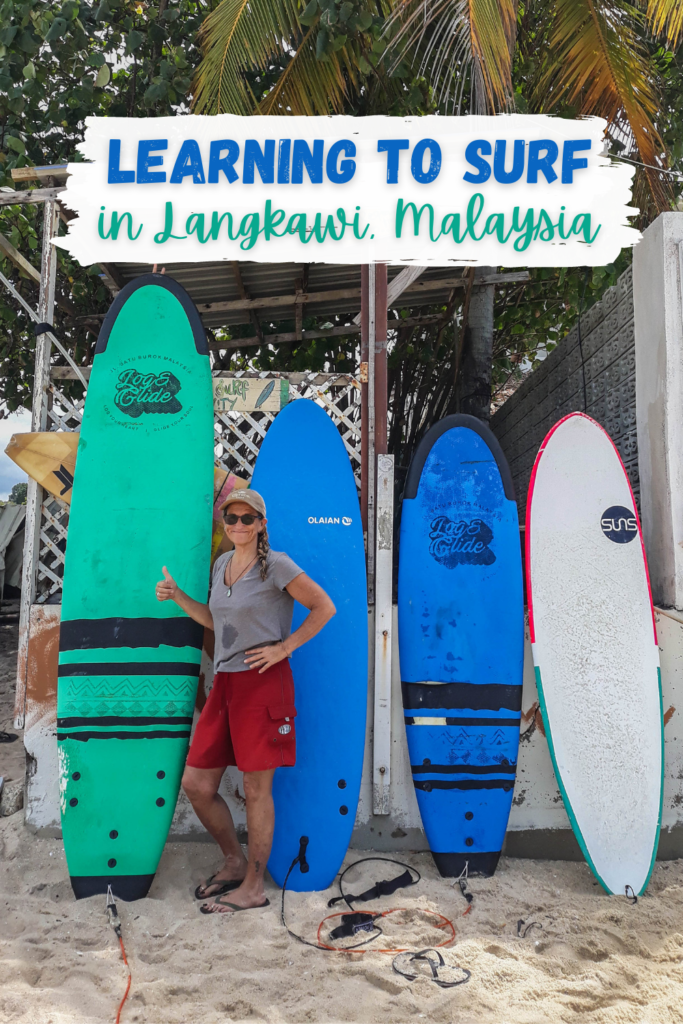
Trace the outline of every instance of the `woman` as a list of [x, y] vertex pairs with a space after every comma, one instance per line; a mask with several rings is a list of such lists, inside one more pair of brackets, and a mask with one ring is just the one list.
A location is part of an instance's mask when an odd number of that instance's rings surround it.
[[[199, 819], [220, 846], [225, 858], [221, 868], [195, 892], [196, 899], [215, 898], [200, 908], [204, 913], [231, 913], [268, 905], [264, 890], [264, 875], [271, 848], [274, 826], [272, 782], [276, 767], [295, 765], [294, 688], [289, 662], [292, 652], [316, 635], [336, 612], [331, 599], [285, 553], [270, 551], [264, 499], [253, 490], [236, 490], [222, 506], [227, 536], [235, 548], [219, 557], [214, 564], [209, 604], [199, 603], [184, 593], [163, 566], [164, 579], [156, 585], [157, 600], [173, 600], [194, 620], [215, 631], [214, 684], [198, 722], [190, 748], [182, 784]], [[217, 791], [227, 765], [236, 765], [244, 774], [248, 835], [248, 861], [242, 851], [228, 806]], [[291, 633], [294, 599], [309, 609], [309, 614], [295, 633]], [[230, 901], [221, 898], [230, 891]]]

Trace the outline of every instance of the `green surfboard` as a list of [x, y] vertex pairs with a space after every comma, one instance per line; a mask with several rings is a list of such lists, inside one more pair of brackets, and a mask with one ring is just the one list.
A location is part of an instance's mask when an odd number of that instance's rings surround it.
[[115, 895], [127, 901], [145, 897], [152, 882], [173, 816], [190, 734], [201, 656], [202, 630], [172, 602], [158, 603], [154, 592], [164, 564], [186, 592], [201, 602], [207, 599], [213, 504], [213, 405], [207, 340], [198, 312], [182, 286], [160, 274], [148, 274], [127, 285], [113, 303], [98, 338], [79, 441], [65, 562], [60, 640], [57, 720], [62, 828], [71, 883], [77, 899], [106, 891], [109, 883]]

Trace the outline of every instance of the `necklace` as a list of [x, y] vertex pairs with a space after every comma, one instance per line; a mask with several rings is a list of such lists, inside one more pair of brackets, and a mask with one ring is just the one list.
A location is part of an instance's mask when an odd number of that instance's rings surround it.
[[226, 593], [226, 597], [231, 597], [233, 585], [241, 579], [252, 566], [258, 558], [257, 554], [242, 572], [235, 580], [233, 584], [231, 573], [231, 569], [232, 557], [228, 564], [228, 583]]

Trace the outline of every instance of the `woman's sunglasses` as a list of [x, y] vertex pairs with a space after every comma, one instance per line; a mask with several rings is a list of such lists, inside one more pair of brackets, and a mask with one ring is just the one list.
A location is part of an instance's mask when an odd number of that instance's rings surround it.
[[249, 514], [239, 515], [232, 513], [226, 513], [223, 517], [224, 521], [227, 525], [234, 526], [239, 520], [246, 526], [250, 526], [258, 519], [262, 519], [264, 518], [260, 515]]

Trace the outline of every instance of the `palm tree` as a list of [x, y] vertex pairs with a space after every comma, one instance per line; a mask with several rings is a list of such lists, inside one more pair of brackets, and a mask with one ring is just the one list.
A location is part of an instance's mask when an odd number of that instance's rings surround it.
[[659, 168], [666, 168], [666, 152], [656, 125], [658, 105], [658, 74], [651, 50], [657, 38], [674, 48], [683, 30], [683, 4], [677, 0], [529, 0], [523, 10], [519, 0], [376, 0], [371, 10], [365, 0], [223, 0], [202, 24], [200, 37], [204, 55], [195, 77], [192, 106], [196, 113], [329, 114], [357, 109], [362, 96], [366, 112], [383, 112], [400, 96], [402, 80], [411, 75], [424, 76], [432, 88], [436, 106], [444, 113], [462, 112], [466, 96], [472, 113], [492, 113], [517, 109], [513, 83], [514, 53], [534, 52], [533, 69], [524, 98], [529, 111], [602, 115], [609, 123], [609, 135], [616, 149], [641, 165], [635, 184], [640, 205], [653, 204], [655, 213], [670, 207], [670, 191]]

